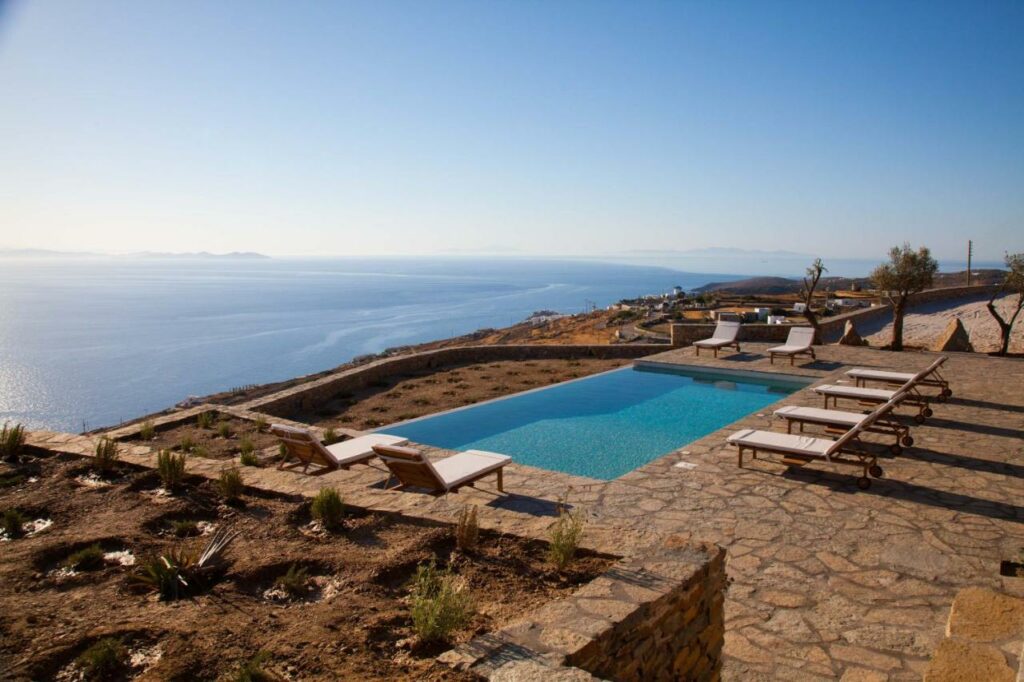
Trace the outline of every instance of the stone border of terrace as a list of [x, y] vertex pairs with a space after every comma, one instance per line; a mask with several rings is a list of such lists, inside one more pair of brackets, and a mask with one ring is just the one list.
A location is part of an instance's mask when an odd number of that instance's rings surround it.
[[[443, 663], [471, 671], [487, 679], [507, 682], [530, 679], [586, 681], [607, 678], [618, 680], [716, 680], [720, 675], [724, 642], [725, 550], [712, 543], [693, 542], [681, 536], [670, 536], [664, 541], [636, 550], [570, 596], [544, 604], [503, 630], [478, 637], [437, 657]], [[91, 457], [101, 437], [37, 431], [27, 432], [26, 448], [62, 456]], [[295, 477], [293, 472], [261, 469], [260, 483], [246, 486], [276, 493], [313, 497], [323, 485], [316, 477]], [[452, 524], [454, 516], [451, 502], [443, 496], [430, 505], [418, 504], [399, 510], [346, 502], [349, 507]], [[480, 510], [480, 528], [540, 540], [536, 527], [521, 534], [493, 522], [495, 516], [515, 514], [508, 510]], [[223, 470], [234, 465], [188, 457], [185, 473], [215, 480]], [[127, 464], [154, 469], [156, 454], [148, 446], [130, 445], [120, 455]], [[582, 547], [596, 553], [618, 555], [622, 549], [604, 534], [598, 547]], [[386, 500], [411, 500], [419, 495], [384, 493]], [[188, 420], [209, 406], [196, 406], [178, 417]], [[306, 485], [281, 485], [289, 478], [297, 478]]]
[[534, 344], [459, 346], [390, 357], [336, 372], [238, 405], [243, 410], [263, 412], [272, 416], [288, 414], [298, 409], [308, 409], [338, 394], [364, 388], [375, 382], [412, 372], [460, 364], [508, 360], [567, 359], [593, 358], [598, 359], [632, 359], [667, 350], [667, 344], [548, 345]]

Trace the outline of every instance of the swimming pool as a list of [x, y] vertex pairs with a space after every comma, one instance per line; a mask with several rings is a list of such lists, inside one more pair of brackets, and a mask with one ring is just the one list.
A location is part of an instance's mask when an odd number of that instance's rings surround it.
[[610, 480], [704, 436], [811, 383], [795, 376], [769, 377], [762, 373], [714, 373], [698, 368], [680, 369], [637, 365], [385, 427], [378, 431], [401, 436], [417, 443], [455, 450], [478, 449], [510, 454], [516, 462], [577, 475]]

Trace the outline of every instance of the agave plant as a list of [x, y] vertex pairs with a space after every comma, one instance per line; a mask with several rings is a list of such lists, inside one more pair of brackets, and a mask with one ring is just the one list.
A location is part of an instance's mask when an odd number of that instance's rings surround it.
[[175, 548], [162, 555], [147, 558], [140, 562], [139, 568], [133, 576], [135, 583], [157, 592], [162, 600], [171, 601], [193, 594], [202, 589], [212, 575], [220, 566], [225, 550], [238, 534], [222, 528], [215, 532], [201, 552], [196, 552], [185, 547]]

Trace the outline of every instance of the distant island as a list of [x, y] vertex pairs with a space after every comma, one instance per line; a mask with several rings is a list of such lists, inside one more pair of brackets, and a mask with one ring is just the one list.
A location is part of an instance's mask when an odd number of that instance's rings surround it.
[[220, 254], [203, 251], [199, 252], [140, 252], [128, 254], [109, 254], [93, 252], [81, 252], [40, 249], [0, 249], [0, 258], [128, 258], [151, 259], [198, 259], [239, 260], [270, 259], [270, 256], [254, 252], [232, 252]]

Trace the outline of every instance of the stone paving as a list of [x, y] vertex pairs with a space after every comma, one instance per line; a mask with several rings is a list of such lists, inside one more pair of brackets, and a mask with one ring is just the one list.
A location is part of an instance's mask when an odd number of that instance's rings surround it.
[[[725, 679], [919, 679], [942, 636], [947, 614], [957, 590], [974, 585], [1024, 595], [1024, 580], [998, 576], [999, 560], [1016, 556], [1024, 541], [1024, 361], [954, 353], [944, 367], [955, 393], [923, 427], [911, 424], [916, 445], [882, 462], [886, 475], [865, 492], [856, 487], [857, 470], [817, 464], [791, 470], [769, 456], [736, 467], [736, 452], [723, 439], [736, 428], [780, 428], [770, 415], [781, 404], [821, 405], [821, 398], [807, 388], [611, 482], [587, 479], [516, 464], [509, 465], [502, 497], [486, 479], [478, 488], [441, 498], [382, 489], [386, 473], [374, 465], [312, 477], [273, 469], [246, 469], [246, 481], [255, 486], [307, 496], [328, 485], [338, 488], [349, 504], [450, 521], [465, 502], [481, 505], [481, 525], [525, 536], [544, 536], [562, 496], [589, 511], [588, 546], [601, 551], [628, 556], [673, 533], [726, 547], [731, 584], [726, 603]], [[645, 361], [803, 375], [822, 382], [843, 381], [845, 368], [856, 365], [915, 371], [932, 362], [934, 354], [833, 346], [820, 347], [817, 361], [769, 364], [764, 344], [749, 343], [742, 354], [695, 357], [691, 347], [647, 357]], [[32, 444], [88, 455], [93, 441], [86, 437], [35, 432]], [[223, 462], [192, 460], [189, 471], [215, 477]], [[155, 457], [145, 448], [133, 447], [125, 458], [146, 465]]]

